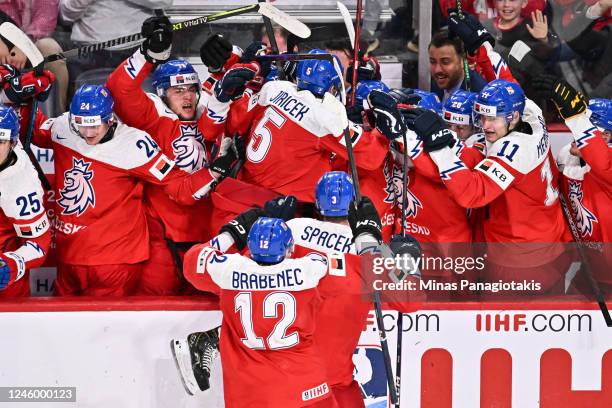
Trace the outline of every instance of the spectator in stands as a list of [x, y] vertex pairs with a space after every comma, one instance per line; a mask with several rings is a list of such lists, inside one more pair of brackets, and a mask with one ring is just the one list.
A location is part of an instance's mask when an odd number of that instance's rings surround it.
[[[30, 0], [26, 1], [4, 0], [0, 2], [0, 23], [7, 21], [11, 22], [20, 28], [33, 40], [44, 57], [62, 52], [62, 48], [51, 36], [56, 27], [58, 11], [58, 0]], [[65, 110], [67, 100], [68, 72], [65, 60], [61, 60], [45, 64], [45, 68], [54, 73], [56, 80], [58, 110]], [[26, 56], [16, 46], [9, 50], [6, 44], [0, 40], [0, 63], [13, 65], [18, 69], [24, 68], [27, 61]]]
[[495, 50], [500, 53], [506, 61], [510, 50], [517, 40], [521, 40], [531, 47], [536, 57], [542, 61], [550, 61], [554, 56], [555, 51], [559, 44], [558, 39], [549, 28], [548, 20], [541, 10], [537, 9], [531, 13], [531, 26], [528, 20], [522, 16], [522, 12], [528, 5], [528, 0], [495, 0], [495, 4], [497, 17], [483, 23], [488, 32], [492, 34], [495, 39]]
[[435, 34], [432, 39], [428, 48], [430, 64], [430, 70], [432, 81], [431, 90], [438, 96], [441, 101], [446, 101], [446, 99], [458, 89], [462, 89], [475, 92], [479, 92], [487, 83], [479, 74], [470, 69], [470, 85], [468, 89], [465, 79], [464, 65], [463, 64], [464, 46], [461, 40], [457, 38], [451, 39], [447, 30], [442, 30]]
[[[138, 32], [143, 21], [154, 14], [154, 9], [164, 9], [172, 6], [173, 0], [142, 0], [138, 1], [114, 0], [60, 0], [60, 15], [63, 21], [72, 24], [72, 30], [71, 39], [75, 47], [98, 43]], [[86, 57], [71, 60], [69, 66], [71, 77], [78, 82], [78, 75], [86, 71], [101, 68], [109, 68], [108, 74], [133, 53], [133, 48], [137, 45], [133, 44], [113, 47], [95, 53]], [[102, 74], [100, 78], [94, 78], [95, 83], [103, 84], [106, 80], [106, 75]]]
[[574, 53], [581, 58], [583, 73], [582, 79], [588, 83], [593, 89], [590, 96], [608, 98], [612, 97], [612, 75], [609, 70], [612, 63], [612, 36], [610, 30], [606, 27], [612, 20], [610, 16], [612, 5], [612, 0], [601, 0], [589, 6], [582, 2], [567, 4], [561, 1], [561, 6], [565, 6], [564, 12], [560, 13], [563, 17], [554, 21], [561, 38]]

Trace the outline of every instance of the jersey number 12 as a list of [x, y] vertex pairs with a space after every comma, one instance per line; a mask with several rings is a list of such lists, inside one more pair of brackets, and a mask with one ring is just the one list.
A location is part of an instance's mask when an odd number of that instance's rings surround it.
[[299, 343], [299, 335], [296, 331], [287, 335], [286, 331], [295, 320], [296, 316], [296, 301], [294, 296], [288, 292], [273, 292], [267, 295], [263, 303], [263, 318], [278, 318], [277, 306], [282, 305], [282, 315], [272, 331], [267, 337], [266, 342], [255, 333], [253, 323], [253, 315], [252, 294], [249, 292], [241, 292], [234, 298], [235, 312], [239, 313], [245, 336], [242, 340], [243, 344], [252, 349], [273, 350], [291, 348]]

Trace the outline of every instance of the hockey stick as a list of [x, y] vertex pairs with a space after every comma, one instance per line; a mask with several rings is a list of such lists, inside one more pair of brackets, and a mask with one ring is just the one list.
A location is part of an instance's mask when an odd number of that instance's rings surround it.
[[[271, 47], [274, 54], [280, 54], [279, 49], [277, 44], [273, 27], [270, 18], [264, 15], [263, 14], [263, 19], [265, 28], [268, 38]], [[285, 80], [285, 74], [282, 65], [279, 61], [274, 61], [277, 68], [278, 76], [280, 80]], [[257, 0], [261, 4], [265, 4], [267, 0]]]
[[[401, 371], [402, 359], [403, 337], [403, 313], [398, 311], [397, 333], [396, 356], [396, 367], [395, 380], [397, 391], [397, 401], [395, 405], [396, 408], [400, 408], [401, 390]], [[406, 133], [404, 131], [403, 138], [404, 145], [403, 154], [403, 181], [402, 202], [400, 230], [401, 235], [405, 237], [405, 228], [407, 204], [407, 185], [408, 181], [407, 176], [408, 166], [408, 159], [407, 146], [408, 146]]]
[[354, 55], [353, 62], [354, 60], [353, 67], [351, 89], [351, 99], [350, 106], [354, 106], [355, 104], [356, 89], [357, 79], [357, 74], [359, 62], [359, 54], [360, 40], [361, 30], [362, 8], [362, 0], [357, 0], [357, 6], [355, 26], [355, 36], [353, 44]]
[[350, 13], [347, 7], [342, 3], [339, 0], [336, 4], [342, 16], [348, 34], [349, 40], [354, 50], [355, 36], [355, 30]]
[[[471, 82], [470, 78], [469, 67], [466, 53], [464, 52], [462, 56], [463, 67], [464, 71], [465, 78], [466, 90], [469, 91], [471, 90], [470, 83]], [[463, 15], [462, 5], [461, 0], [456, 0], [456, 6], [459, 16], [462, 17]]]
[[[311, 35], [309, 28], [298, 20], [279, 10], [273, 6], [267, 3], [259, 3], [250, 5], [188, 20], [172, 24], [172, 30], [177, 31], [198, 26], [215, 21], [251, 12], [257, 12], [267, 17], [290, 32], [301, 38], [307, 38]], [[45, 58], [45, 62], [50, 62], [62, 59], [87, 56], [88, 54], [111, 47], [130, 43], [138, 41], [144, 37], [139, 33], [137, 33], [94, 44], [79, 47], [56, 54], [50, 55]]]
[[[0, 35], [24, 53], [34, 68], [35, 72], [40, 75], [43, 69], [44, 59], [39, 50], [26, 34], [13, 24], [9, 22], [5, 22], [0, 25]], [[31, 149], [31, 143], [36, 115], [38, 110], [38, 98], [34, 97], [31, 104], [31, 110], [26, 134], [24, 140], [23, 147], [38, 174], [40, 180], [43, 186], [47, 190], [51, 190], [51, 185], [44, 173], [38, 161], [35, 157]]]
[[572, 236], [577, 246], [579, 255], [581, 259], [581, 263], [592, 290], [604, 319], [607, 327], [612, 327], [612, 318], [608, 309], [603, 295], [598, 285], [593, 276], [588, 257], [584, 250], [583, 246], [584, 244], [580, 237], [578, 229], [571, 215], [568, 205], [563, 196], [560, 192], [559, 198], [566, 221], [569, 225]]

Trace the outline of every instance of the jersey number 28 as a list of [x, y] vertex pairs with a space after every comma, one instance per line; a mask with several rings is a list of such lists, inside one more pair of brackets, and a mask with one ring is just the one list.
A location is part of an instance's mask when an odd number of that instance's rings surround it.
[[288, 292], [272, 292], [265, 297], [263, 304], [263, 318], [278, 318], [277, 306], [282, 305], [282, 315], [272, 331], [267, 337], [266, 341], [255, 333], [253, 323], [253, 315], [252, 294], [248, 292], [241, 292], [234, 298], [235, 312], [239, 313], [245, 336], [241, 339], [244, 345], [252, 349], [273, 350], [291, 348], [299, 343], [299, 335], [296, 331], [288, 335], [286, 331], [295, 320], [296, 316], [296, 301], [294, 296]]

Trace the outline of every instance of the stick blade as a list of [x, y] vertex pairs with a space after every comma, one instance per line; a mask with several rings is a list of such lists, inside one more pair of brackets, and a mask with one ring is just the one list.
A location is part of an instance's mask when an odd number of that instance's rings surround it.
[[350, 13], [347, 7], [341, 2], [337, 0], [337, 7], [341, 14], [346, 28], [347, 30], [350, 41], [352, 47], [354, 47], [355, 39], [355, 30]]
[[44, 62], [44, 58], [38, 49], [27, 35], [15, 25], [9, 22], [5, 22], [0, 25], [0, 35], [20, 49], [27, 57], [33, 67], [37, 66]]
[[259, 7], [259, 13], [273, 21], [288, 31], [297, 36], [304, 39], [309, 38], [311, 34], [310, 30], [304, 23], [266, 2], [258, 3]]

